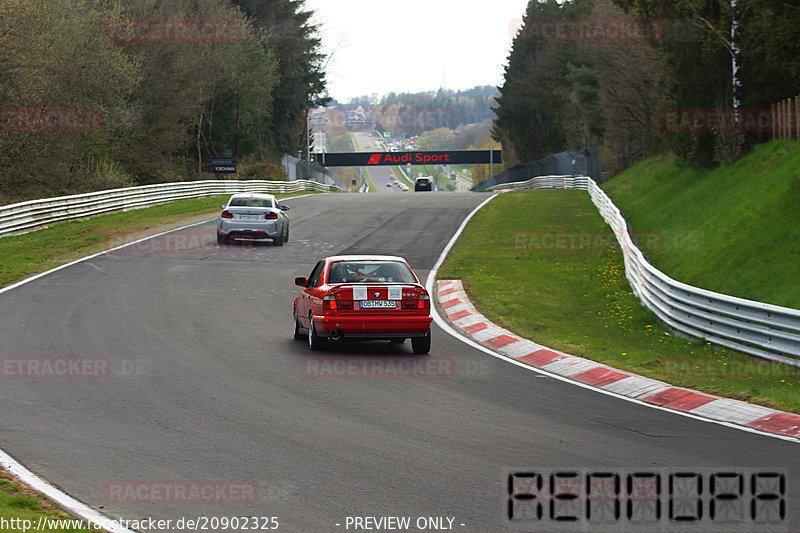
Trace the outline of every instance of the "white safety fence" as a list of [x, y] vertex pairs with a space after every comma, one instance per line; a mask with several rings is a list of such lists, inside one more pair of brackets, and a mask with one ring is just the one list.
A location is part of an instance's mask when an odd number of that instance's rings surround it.
[[493, 189], [535, 190], [550, 189], [586, 189], [602, 216], [612, 229], [623, 251], [626, 275], [636, 296], [667, 325], [677, 332], [769, 360], [800, 366], [800, 310], [753, 301], [710, 291], [676, 281], [657, 269], [649, 262], [630, 236], [626, 221], [617, 207], [600, 187], [590, 177], [544, 176], [521, 182], [498, 185]]
[[305, 180], [286, 181], [248, 180], [244, 181], [226, 180], [207, 180], [201, 181], [169, 183], [123, 188], [89, 193], [35, 200], [0, 206], [0, 237], [34, 230], [54, 223], [112, 212], [129, 210], [183, 199], [232, 194], [242, 192], [257, 192], [274, 194], [307, 191], [337, 192], [342, 190], [338, 187]]
[[488, 188], [487, 191], [495, 191], [507, 189], [526, 190], [565, 189], [587, 189], [587, 181], [592, 178], [571, 176], [538, 176], [526, 181], [520, 182], [498, 184]]

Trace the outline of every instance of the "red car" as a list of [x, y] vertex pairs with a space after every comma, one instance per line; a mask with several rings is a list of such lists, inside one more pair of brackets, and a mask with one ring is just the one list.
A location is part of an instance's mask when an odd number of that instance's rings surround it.
[[431, 338], [430, 296], [406, 261], [402, 257], [373, 255], [375, 256], [333, 256], [319, 261], [309, 276], [295, 278], [295, 284], [303, 288], [294, 303], [294, 339], [307, 338], [311, 350], [325, 349], [328, 341], [355, 340], [388, 340], [394, 343], [402, 343], [410, 337], [414, 354], [429, 354]]

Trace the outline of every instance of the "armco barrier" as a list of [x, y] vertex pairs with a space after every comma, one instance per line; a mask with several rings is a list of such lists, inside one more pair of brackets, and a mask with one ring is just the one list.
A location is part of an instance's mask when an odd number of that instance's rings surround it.
[[626, 275], [636, 296], [667, 325], [677, 332], [769, 360], [800, 366], [800, 310], [763, 303], [713, 292], [676, 281], [651, 265], [631, 238], [626, 221], [617, 207], [593, 179], [586, 177], [556, 176], [544, 176], [521, 182], [498, 185], [492, 189], [536, 190], [547, 189], [585, 189], [602, 216], [612, 229], [623, 251]]
[[0, 206], [0, 236], [21, 233], [46, 226], [54, 223], [117, 211], [122, 211], [185, 199], [244, 192], [281, 193], [299, 192], [304, 190], [329, 192], [342, 191], [338, 187], [305, 180], [287, 181], [250, 180], [244, 181], [225, 180], [227, 181], [208, 180], [204, 181], [182, 182], [150, 185], [109, 190], [75, 195], [28, 201], [4, 206]]

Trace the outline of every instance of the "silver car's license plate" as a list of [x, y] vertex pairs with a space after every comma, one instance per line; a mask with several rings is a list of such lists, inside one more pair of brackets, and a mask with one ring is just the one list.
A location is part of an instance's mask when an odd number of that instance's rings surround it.
[[241, 220], [250, 220], [254, 221], [260, 219], [260, 215], [238, 215], [238, 219]]
[[396, 306], [395, 301], [391, 300], [367, 300], [363, 301], [360, 301], [360, 309], [394, 309]]

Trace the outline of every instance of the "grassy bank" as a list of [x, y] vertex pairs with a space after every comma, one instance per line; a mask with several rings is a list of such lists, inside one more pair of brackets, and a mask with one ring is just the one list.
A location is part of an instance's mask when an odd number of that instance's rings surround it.
[[[586, 193], [581, 191], [509, 192], [496, 198], [474, 216], [438, 273], [438, 279], [462, 279], [477, 308], [493, 321], [522, 336], [551, 347], [673, 384], [800, 413], [800, 372], [786, 366], [760, 362], [742, 354], [713, 349], [705, 343], [674, 336], [633, 295], [624, 273], [622, 254], [610, 232]], [[587, 247], [573, 245], [587, 240], [593, 244]]]
[[[90, 219], [60, 223], [47, 228], [21, 235], [0, 238], [0, 287], [50, 269], [75, 259], [185, 224], [214, 217], [219, 212], [221, 204], [227, 201], [230, 195], [181, 200], [167, 204], [129, 211], [98, 216]], [[296, 194], [285, 194], [277, 197], [288, 197]]]
[[729, 167], [709, 171], [684, 167], [675, 158], [658, 158], [643, 162], [603, 184], [603, 188], [620, 208], [634, 229], [654, 237], [658, 245], [647, 250], [651, 263], [677, 280], [718, 292], [800, 309], [800, 283], [796, 282], [800, 259], [800, 240], [797, 235], [800, 224], [800, 142], [778, 141], [756, 146], [753, 152]]
[[400, 167], [392, 166], [392, 171], [395, 176], [398, 180], [400, 182], [404, 184], [413, 190], [414, 185], [413, 181], [409, 180], [406, 175]]

